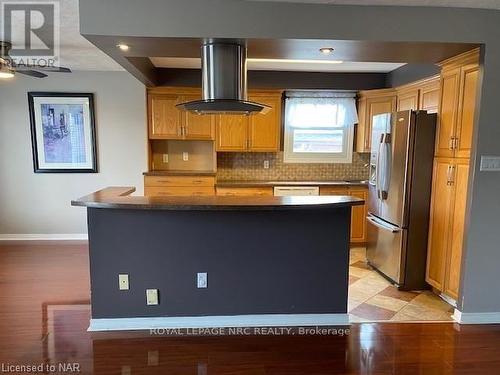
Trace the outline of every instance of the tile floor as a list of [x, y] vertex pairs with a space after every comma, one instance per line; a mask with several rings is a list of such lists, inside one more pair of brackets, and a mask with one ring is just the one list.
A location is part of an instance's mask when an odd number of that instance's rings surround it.
[[352, 248], [350, 256], [349, 279], [349, 289], [348, 308], [352, 322], [377, 321], [452, 321], [453, 307], [434, 294], [429, 291], [407, 292], [400, 291], [370, 267], [366, 262], [366, 248]]

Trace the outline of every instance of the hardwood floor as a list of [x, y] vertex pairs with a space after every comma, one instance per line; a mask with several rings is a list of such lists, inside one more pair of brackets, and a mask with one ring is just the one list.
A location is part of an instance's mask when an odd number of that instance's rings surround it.
[[[86, 244], [71, 243], [33, 244], [0, 242], [0, 366], [53, 364], [77, 362], [84, 374], [237, 374], [394, 374], [439, 374], [443, 373], [484, 374], [496, 374], [500, 365], [500, 325], [479, 326], [459, 326], [452, 323], [374, 323], [352, 324], [349, 335], [302, 335], [297, 331], [292, 335], [210, 336], [206, 335], [192, 336], [187, 330], [163, 335], [152, 335], [148, 332], [112, 332], [91, 334], [86, 332], [90, 314], [89, 297], [88, 258]], [[11, 374], [20, 374], [24, 372], [13, 370]]]

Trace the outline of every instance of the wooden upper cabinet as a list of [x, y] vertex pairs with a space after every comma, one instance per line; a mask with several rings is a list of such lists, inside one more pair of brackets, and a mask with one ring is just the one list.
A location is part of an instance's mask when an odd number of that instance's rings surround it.
[[419, 89], [413, 89], [405, 92], [398, 93], [397, 100], [397, 110], [400, 111], [411, 110], [415, 110], [419, 109]]
[[479, 67], [475, 64], [470, 64], [463, 67], [462, 66], [460, 78], [460, 91], [458, 107], [457, 124], [455, 135], [455, 156], [458, 157], [469, 158], [470, 156], [472, 141], [474, 125], [476, 102], [478, 85]]
[[[183, 129], [182, 131], [184, 139], [197, 140], [211, 140], [215, 139], [215, 133], [216, 115], [198, 115], [194, 113], [185, 111], [187, 112], [182, 112], [182, 125]], [[192, 95], [186, 95], [181, 98], [183, 102], [198, 100], [200, 99], [200, 96]]]
[[451, 170], [453, 159], [449, 158], [436, 158], [434, 161], [433, 180], [428, 241], [428, 251], [427, 260], [426, 281], [431, 285], [439, 290], [443, 290], [446, 267], [446, 259], [449, 245], [450, 233], [450, 221], [452, 205], [453, 189], [450, 183]]
[[427, 111], [429, 113], [437, 113], [439, 106], [440, 91], [439, 76], [436, 76], [432, 81], [428, 83], [421, 86], [419, 90], [419, 109]]
[[249, 121], [248, 138], [249, 136], [248, 147], [249, 151], [272, 152], [278, 152], [280, 147], [281, 113], [281, 96], [250, 96], [249, 100], [264, 104], [270, 106], [271, 108], [266, 114], [256, 114], [249, 117]]
[[228, 151], [232, 152], [239, 151], [246, 151], [248, 144], [248, 126], [249, 116], [221, 114], [222, 115], [217, 115], [217, 134], [216, 141], [217, 139], [216, 150], [219, 151]]
[[441, 84], [441, 99], [439, 113], [440, 114], [437, 128], [436, 141], [436, 146], [435, 155], [439, 157], [452, 157], [454, 154], [453, 144], [454, 140], [459, 96], [460, 72], [460, 68], [456, 68], [442, 73]]
[[450, 157], [469, 158], [471, 152], [478, 87], [479, 73], [479, 58], [478, 49], [453, 58], [441, 63], [442, 68], [441, 91], [441, 99], [439, 113], [440, 117], [438, 123], [436, 142], [436, 156], [443, 157]]
[[396, 92], [392, 89], [383, 89], [377, 90], [361, 91], [358, 103], [358, 120], [356, 146], [356, 152], [370, 152], [371, 144], [371, 135], [373, 116], [384, 113], [390, 113], [396, 111], [397, 104], [396, 101]]
[[149, 130], [149, 138], [154, 139], [182, 139], [181, 128], [181, 111], [176, 108], [176, 106], [179, 102], [179, 96], [174, 94], [148, 94]]
[[217, 116], [216, 136], [217, 142], [216, 151], [237, 152], [276, 152], [280, 150], [281, 124], [281, 111], [282, 91], [277, 92], [260, 92], [249, 95], [249, 100], [268, 105], [272, 108], [266, 114], [240, 115], [236, 115], [222, 114]]
[[467, 193], [469, 169], [469, 159], [455, 159], [450, 178], [452, 182], [453, 192], [453, 199], [451, 207], [451, 212], [450, 241], [446, 261], [447, 265], [445, 275], [445, 279], [443, 292], [454, 299], [458, 299], [461, 270], [462, 252], [464, 241], [464, 233], [466, 209]]

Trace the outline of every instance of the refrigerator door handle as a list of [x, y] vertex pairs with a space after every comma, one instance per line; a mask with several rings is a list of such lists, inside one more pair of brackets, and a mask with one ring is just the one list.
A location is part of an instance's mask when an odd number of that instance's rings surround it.
[[372, 224], [377, 227], [384, 230], [389, 231], [393, 233], [397, 233], [401, 231], [402, 231], [402, 229], [396, 226], [389, 224], [378, 219], [372, 216], [367, 216], [367, 220]]
[[380, 164], [381, 159], [381, 155], [384, 137], [386, 133], [382, 133], [380, 137], [377, 156], [376, 165], [376, 180], [375, 182], [376, 186], [377, 198], [381, 199], [381, 162]]

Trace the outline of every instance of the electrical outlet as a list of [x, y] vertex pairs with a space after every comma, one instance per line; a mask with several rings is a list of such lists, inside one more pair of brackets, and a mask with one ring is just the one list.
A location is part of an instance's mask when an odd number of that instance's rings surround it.
[[201, 273], [197, 273], [197, 288], [206, 288], [208, 287], [208, 283], [207, 274], [206, 272], [199, 272]]
[[118, 275], [119, 283], [119, 290], [129, 290], [129, 278], [128, 274], [120, 274]]
[[182, 156], [183, 161], [188, 161], [189, 159], [189, 154], [188, 152], [184, 152], [183, 151]]
[[168, 163], [169, 158], [168, 154], [164, 154], [163, 153], [162, 158], [163, 163]]
[[158, 305], [158, 289], [146, 289], [146, 293], [147, 305]]
[[269, 160], [265, 160], [264, 163], [264, 169], [269, 169], [270, 165]]
[[480, 171], [500, 171], [500, 157], [496, 156], [481, 156], [480, 169]]

